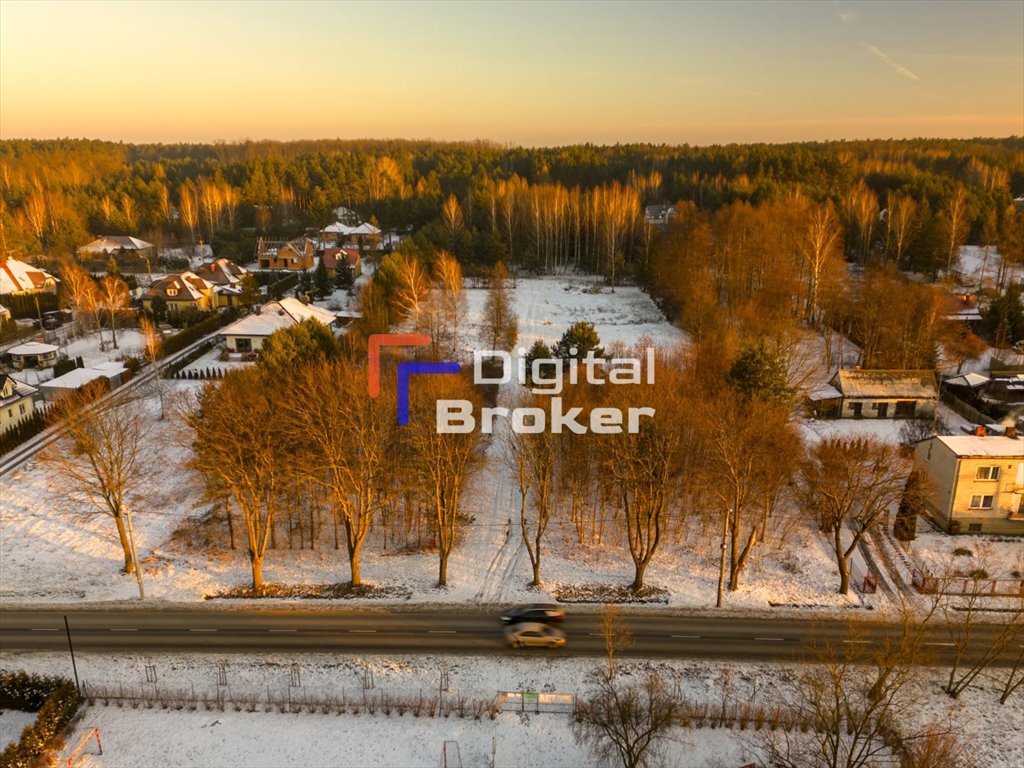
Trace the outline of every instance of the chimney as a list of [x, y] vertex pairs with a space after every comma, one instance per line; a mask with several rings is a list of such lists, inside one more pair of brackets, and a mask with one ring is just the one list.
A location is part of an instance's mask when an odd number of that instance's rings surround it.
[[986, 430], [985, 426], [977, 426], [975, 430], [975, 435], [979, 437], [986, 437]]
[[1012, 439], [1016, 439], [1017, 435], [1017, 431], [1016, 426], [1007, 426], [1005, 432], [1005, 436]]

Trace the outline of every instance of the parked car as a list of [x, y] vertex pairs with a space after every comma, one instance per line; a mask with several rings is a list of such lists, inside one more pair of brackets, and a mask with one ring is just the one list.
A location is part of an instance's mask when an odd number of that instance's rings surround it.
[[505, 640], [512, 648], [536, 646], [555, 648], [565, 646], [566, 636], [562, 631], [550, 625], [536, 622], [525, 622], [527, 623], [511, 624], [504, 629]]
[[560, 622], [564, 620], [564, 611], [561, 606], [551, 603], [535, 603], [512, 608], [504, 613], [501, 617], [502, 623], [513, 624], [521, 622], [539, 622], [543, 623]]

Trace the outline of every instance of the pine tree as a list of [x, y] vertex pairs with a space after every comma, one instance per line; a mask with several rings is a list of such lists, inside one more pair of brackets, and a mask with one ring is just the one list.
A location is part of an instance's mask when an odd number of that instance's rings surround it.
[[317, 297], [321, 299], [329, 295], [332, 291], [331, 281], [323, 258], [320, 258], [314, 271], [313, 280], [314, 292]]

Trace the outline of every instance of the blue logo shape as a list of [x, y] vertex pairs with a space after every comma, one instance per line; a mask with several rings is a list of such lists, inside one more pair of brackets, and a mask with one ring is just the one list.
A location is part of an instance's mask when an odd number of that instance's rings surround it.
[[397, 367], [397, 394], [398, 426], [407, 426], [410, 420], [409, 378], [413, 375], [424, 374], [459, 374], [462, 368], [458, 362], [400, 362]]

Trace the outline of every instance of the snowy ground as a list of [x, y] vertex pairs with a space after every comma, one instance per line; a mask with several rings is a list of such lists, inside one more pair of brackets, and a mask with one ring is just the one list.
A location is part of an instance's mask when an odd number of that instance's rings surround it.
[[36, 718], [35, 713], [23, 712], [19, 710], [0, 710], [0, 753], [12, 741], [18, 741], [24, 728], [34, 723]]
[[[97, 695], [66, 742], [73, 747], [90, 728], [99, 727], [105, 754], [100, 758], [91, 743], [81, 766], [209, 766], [345, 765], [410, 767], [439, 765], [443, 742], [456, 741], [464, 765], [494, 766], [574, 766], [595, 764], [587, 751], [575, 743], [567, 714], [503, 712], [492, 718], [459, 717], [457, 708], [446, 717], [367, 711], [364, 701], [388, 695], [393, 698], [491, 701], [499, 691], [535, 691], [587, 695], [596, 661], [514, 657], [490, 658], [387, 657], [322, 655], [247, 657], [153, 655], [110, 658], [100, 654], [77, 654], [79, 674], [93, 692], [164, 692], [215, 699], [218, 691], [237, 697], [258, 696], [255, 712], [198, 704], [193, 712], [187, 703], [182, 710], [120, 706]], [[983, 767], [1018, 766], [1024, 758], [1024, 696], [1013, 696], [1004, 707], [997, 704], [999, 681], [984, 680], [953, 703], [939, 691], [944, 670], [921, 670], [910, 691], [917, 702], [904, 716], [907, 724], [950, 720], [963, 728]], [[618, 666], [623, 681], [640, 682], [650, 673], [658, 674], [675, 696], [694, 704], [773, 707], [793, 702], [800, 666], [628, 660]], [[762, 757], [754, 728], [708, 729], [674, 728], [665, 764], [688, 767], [733, 768]], [[266, 705], [268, 693], [277, 703], [340, 698], [363, 703], [360, 713], [283, 713]], [[69, 673], [65, 654], [0, 654], [0, 667], [50, 673]], [[448, 673], [448, 691], [440, 692], [442, 668]], [[147, 683], [146, 666], [152, 666], [157, 682]], [[222, 668], [226, 685], [218, 685]]]

